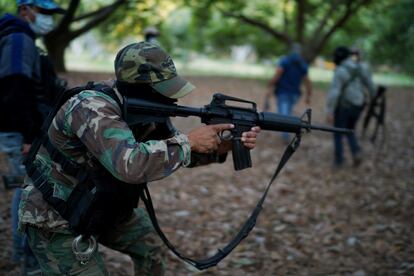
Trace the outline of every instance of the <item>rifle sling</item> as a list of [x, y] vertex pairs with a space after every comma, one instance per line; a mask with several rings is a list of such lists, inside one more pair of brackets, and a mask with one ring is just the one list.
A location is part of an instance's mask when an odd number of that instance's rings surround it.
[[344, 66], [345, 70], [349, 73], [350, 77], [343, 84], [341, 88], [337, 103], [337, 106], [341, 106], [341, 105], [345, 104], [344, 101], [345, 91], [350, 84], [355, 80], [358, 79], [362, 79], [360, 69], [361, 71], [359, 64], [356, 69], [353, 69], [346, 66]]
[[379, 127], [382, 127], [383, 131], [385, 127], [385, 111], [386, 104], [385, 91], [385, 87], [378, 87], [377, 93], [370, 103], [367, 110], [362, 127], [362, 137], [365, 137], [366, 132], [372, 118], [375, 118], [375, 123], [376, 125], [373, 133], [370, 140], [374, 143], [376, 139]]
[[205, 259], [195, 260], [185, 256], [176, 249], [164, 234], [158, 222], [147, 185], [145, 184], [143, 192], [141, 196], [153, 225], [156, 231], [165, 244], [176, 256], [198, 269], [203, 270], [216, 265], [224, 258], [245, 238], [246, 238], [254, 227], [258, 216], [263, 208], [262, 206], [269, 191], [270, 187], [284, 166], [299, 146], [300, 145], [301, 137], [298, 133], [286, 148], [278, 165], [263, 194], [247, 220], [234, 238], [222, 249], [218, 249], [218, 252], [214, 255]]

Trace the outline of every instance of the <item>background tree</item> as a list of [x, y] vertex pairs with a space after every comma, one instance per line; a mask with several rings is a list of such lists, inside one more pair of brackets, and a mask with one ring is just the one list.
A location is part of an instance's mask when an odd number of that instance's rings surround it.
[[[168, 20], [172, 13], [178, 6], [175, 1], [167, 0], [143, 0], [132, 3], [129, 3], [127, 9], [122, 9], [118, 10], [111, 15], [111, 19], [98, 27], [97, 30], [97, 34], [100, 40], [105, 46], [105, 48], [113, 52], [117, 50], [121, 44], [124, 44], [144, 39], [143, 30], [149, 26], [154, 26], [160, 30], [163, 29], [162, 25]], [[175, 37], [168, 29], [168, 32], [161, 31], [160, 40], [164, 43], [171, 37]], [[180, 27], [176, 24], [171, 24], [176, 28]]]
[[57, 71], [66, 71], [64, 59], [65, 50], [74, 39], [87, 32], [110, 18], [113, 13], [122, 6], [125, 8], [130, 1], [126, 0], [115, 0], [109, 4], [103, 5], [102, 4], [109, 1], [88, 1], [88, 11], [86, 11], [86, 7], [81, 4], [81, 0], [70, 0], [68, 6], [61, 5], [66, 8], [66, 13], [62, 16], [54, 30], [44, 37], [44, 42], [50, 57], [53, 61]]
[[[282, 1], [274, 0], [266, 0], [248, 1], [236, 0], [232, 1], [218, 0], [210, 1], [189, 0], [185, 2], [194, 7], [195, 13], [200, 18], [199, 21], [210, 21], [212, 18], [217, 21], [217, 13], [214, 11], [219, 11], [221, 15], [219, 24], [223, 26], [232, 25], [239, 25], [233, 30], [243, 32], [241, 23], [251, 26], [262, 31], [276, 41], [283, 44], [285, 49], [290, 46], [293, 42], [300, 42], [303, 46], [303, 55], [307, 61], [312, 61], [322, 51], [333, 34], [339, 30], [362, 8], [371, 4], [372, 0], [335, 0], [331, 1], [317, 0], [286, 0]], [[245, 42], [249, 37], [244, 37]], [[260, 39], [266, 42], [267, 39]], [[212, 12], [205, 12], [208, 10]]]
[[[334, 0], [330, 1], [318, 0], [258, 0], [254, 1], [234, 0], [99, 0], [92, 1], [69, 0], [57, 1], [69, 11], [66, 15], [56, 17], [58, 23], [57, 29], [45, 38], [45, 44], [59, 71], [65, 71], [64, 53], [70, 43], [83, 34], [92, 30], [100, 48], [104, 48], [109, 53], [115, 53], [121, 45], [143, 39], [142, 30], [148, 26], [156, 26], [161, 32], [160, 40], [163, 47], [177, 57], [187, 58], [190, 52], [196, 52], [218, 58], [228, 57], [233, 46], [251, 45], [260, 59], [268, 59], [286, 53], [291, 42], [296, 41], [301, 42], [304, 47], [304, 54], [307, 60], [311, 61], [318, 55], [327, 55], [329, 59], [334, 48], [340, 44], [363, 49], [364, 58], [377, 65], [387, 64], [395, 68], [414, 73], [414, 53], [410, 50], [414, 47], [413, 24], [412, 17], [414, 7], [411, 0]], [[0, 0], [0, 13], [15, 13], [17, 8], [14, 0]]]
[[[381, 9], [381, 13], [378, 12], [378, 9], [370, 11], [367, 17], [371, 19], [371, 24], [373, 31], [371, 36], [369, 36], [365, 42], [368, 56], [371, 61], [377, 65], [384, 64], [392, 65], [394, 68], [414, 74], [414, 23], [413, 19], [414, 11], [414, 4], [412, 0], [402, 0], [398, 1], [391, 1], [387, 2], [386, 7]], [[374, 14], [382, 14], [380, 16], [374, 16]]]

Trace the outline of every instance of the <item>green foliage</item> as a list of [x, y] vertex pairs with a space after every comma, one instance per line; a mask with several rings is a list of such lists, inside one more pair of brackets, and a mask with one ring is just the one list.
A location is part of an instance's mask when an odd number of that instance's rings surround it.
[[[288, 47], [286, 41], [279, 40], [263, 29], [236, 18], [237, 15], [244, 15], [264, 24], [281, 33], [286, 33], [295, 41], [299, 36], [297, 24], [298, 1], [288, 0], [257, 0], [253, 1], [235, 0], [130, 0], [127, 5], [121, 7], [94, 30], [107, 50], [114, 53], [121, 45], [134, 41], [143, 40], [143, 29], [148, 26], [156, 26], [161, 32], [159, 39], [163, 47], [174, 56], [187, 59], [193, 50], [218, 58], [228, 57], [233, 46], [249, 45], [253, 47], [260, 59], [273, 59], [288, 52]], [[377, 0], [368, 6], [364, 6], [350, 17], [345, 24], [335, 31], [318, 54], [330, 60], [334, 48], [340, 45], [359, 48], [364, 54], [364, 58], [377, 65], [387, 64], [405, 71], [414, 73], [414, 25], [413, 21], [414, 7], [412, 0]], [[331, 7], [331, 2], [323, 0], [307, 0], [304, 15], [304, 47], [309, 46], [313, 38], [320, 34], [314, 32]], [[77, 11], [77, 15], [88, 13], [101, 7], [112, 3], [116, 0], [100, 0], [90, 1], [82, 0]], [[0, 0], [0, 13], [16, 13], [16, 5], [14, 0]], [[325, 28], [332, 25], [344, 9], [345, 5], [338, 5], [331, 13], [325, 24]], [[56, 0], [65, 9], [71, 0]], [[82, 26], [83, 22], [75, 22], [74, 27]]]
[[374, 33], [371, 40], [372, 41], [369, 53], [370, 59], [377, 64], [393, 64], [414, 75], [414, 23], [413, 19], [414, 11], [414, 5], [412, 0], [399, 0], [389, 5], [382, 15], [375, 18], [374, 25]]
[[275, 51], [280, 52], [286, 47], [280, 42], [275, 40], [268, 34], [249, 25], [241, 23], [236, 19], [223, 15], [222, 10], [232, 10], [243, 11], [249, 14], [254, 14], [259, 18], [264, 20], [268, 17], [271, 21], [275, 18], [270, 16], [274, 7], [280, 6], [280, 1], [273, 0], [267, 1], [254, 1], [254, 3], [245, 1], [222, 1], [218, 0], [212, 1], [193, 1], [184, 1], [186, 5], [191, 6], [191, 19], [189, 23], [187, 36], [193, 37], [190, 46], [194, 49], [216, 57], [224, 55], [228, 55], [232, 46], [243, 45], [250, 45], [254, 47], [260, 57], [274, 57]]
[[[363, 7], [370, 2], [356, 1], [351, 1], [351, 16], [346, 18], [343, 22], [349, 22], [344, 26], [340, 25], [343, 29], [335, 27], [337, 22], [341, 22], [343, 17], [347, 10], [347, 4], [342, 0], [335, 7], [331, 1], [317, 0], [311, 0], [303, 1], [304, 5], [300, 6], [300, 1], [286, 0], [282, 1], [278, 0], [235, 1], [221, 0], [187, 0], [183, 2], [191, 7], [193, 12], [192, 29], [197, 31], [193, 45], [199, 50], [207, 52], [213, 52], [217, 55], [228, 53], [230, 48], [235, 45], [252, 45], [256, 50], [259, 58], [266, 58], [287, 54], [290, 41], [300, 41], [306, 53], [307, 58], [311, 60], [319, 53], [328, 55], [338, 42], [358, 41], [360, 36], [364, 34], [365, 30], [358, 27], [363, 19], [359, 18], [358, 3]], [[323, 43], [319, 45], [324, 39], [326, 34], [328, 43], [332, 38], [329, 29], [333, 27], [336, 38], [331, 45]]]
[[414, 23], [412, 19], [414, 12], [414, 6], [412, 0], [401, 0], [397, 1], [379, 0], [368, 8], [364, 8], [347, 22], [342, 29], [338, 30], [331, 39], [320, 54], [331, 60], [332, 52], [336, 46], [343, 45], [361, 50], [364, 58], [374, 65], [378, 66], [385, 65], [394, 69], [397, 69], [414, 74], [414, 54], [412, 50], [414, 46]]
[[15, 14], [17, 10], [17, 6], [15, 1], [11, 0], [0, 0], [0, 14], [9, 13]]
[[334, 49], [339, 46], [345, 46], [361, 50], [362, 52], [366, 52], [369, 46], [368, 43], [368, 39], [367, 39], [372, 32], [372, 19], [369, 14], [372, 7], [368, 8], [363, 8], [359, 13], [354, 16], [340, 29], [336, 32], [328, 42], [324, 48], [321, 52], [320, 55], [325, 57], [326, 59], [331, 60]]
[[[111, 15], [111, 19], [102, 24], [97, 30], [102, 40], [109, 50], [119, 49], [120, 41], [139, 41], [144, 39], [143, 30], [148, 26], [154, 26], [161, 29], [162, 22], [168, 21], [171, 13], [177, 6], [174, 2], [163, 0], [149, 0], [145, 1], [130, 1], [128, 5], [119, 9]], [[161, 41], [166, 41], [165, 35], [161, 35]], [[161, 30], [161, 34], [165, 33]]]

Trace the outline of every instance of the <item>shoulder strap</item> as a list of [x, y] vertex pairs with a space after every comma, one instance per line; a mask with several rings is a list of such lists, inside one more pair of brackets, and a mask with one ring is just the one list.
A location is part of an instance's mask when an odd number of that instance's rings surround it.
[[[65, 219], [71, 224], [76, 225], [73, 221], [81, 218], [77, 215], [73, 216], [73, 210], [77, 210], [78, 205], [87, 204], [83, 195], [87, 192], [87, 185], [76, 185], [71, 194], [69, 199], [65, 201], [53, 196], [54, 189], [54, 185], [50, 183], [48, 178], [33, 162], [38, 151], [41, 145], [45, 147], [53, 161], [61, 165], [62, 170], [66, 173], [77, 179], [82, 183], [89, 177], [89, 171], [85, 166], [81, 166], [68, 158], [57, 148], [50, 142], [48, 135], [48, 130], [55, 116], [64, 103], [73, 96], [85, 90], [98, 90], [113, 98], [119, 104], [122, 111], [122, 105], [115, 92], [107, 86], [99, 85], [94, 85], [91, 81], [85, 86], [72, 88], [59, 95], [42, 127], [41, 136], [37, 137], [31, 148], [25, 163], [28, 176], [32, 179], [33, 184], [42, 194], [43, 199], [49, 204]], [[91, 200], [93, 198], [85, 197]]]
[[344, 83], [342, 87], [342, 91], [344, 91], [348, 86], [351, 83], [358, 78], [361, 78], [361, 69], [359, 65], [356, 66], [358, 67], [354, 69], [346, 66], [344, 66], [345, 69], [350, 75], [349, 79]]
[[340, 93], [338, 99], [338, 103], [339, 105], [342, 101], [346, 88], [350, 85], [348, 84], [352, 83], [355, 79], [363, 77], [361, 75], [361, 69], [359, 65], [357, 65], [357, 68], [353, 69], [346, 66], [344, 66], [344, 68], [350, 75], [349, 79], [345, 81], [346, 82], [342, 85]]
[[185, 256], [175, 248], [165, 235], [158, 223], [155, 212], [147, 185], [145, 184], [143, 193], [140, 195], [145, 205], [152, 223], [156, 231], [165, 244], [176, 256], [198, 269], [203, 270], [216, 265], [230, 253], [243, 239], [247, 237], [250, 232], [254, 227], [257, 219], [263, 207], [264, 202], [271, 185], [287, 162], [299, 146], [300, 144], [300, 133], [291, 142], [286, 148], [278, 165], [261, 198], [247, 220], [234, 238], [222, 249], [218, 249], [218, 251], [214, 256], [199, 260], [195, 260]]

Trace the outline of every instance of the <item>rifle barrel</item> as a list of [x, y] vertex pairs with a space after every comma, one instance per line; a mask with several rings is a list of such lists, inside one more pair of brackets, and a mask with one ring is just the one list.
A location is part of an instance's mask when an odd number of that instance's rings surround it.
[[338, 132], [344, 134], [352, 134], [353, 132], [353, 130], [344, 128], [331, 127], [316, 125], [308, 125], [307, 127], [311, 129], [323, 131], [330, 132]]

